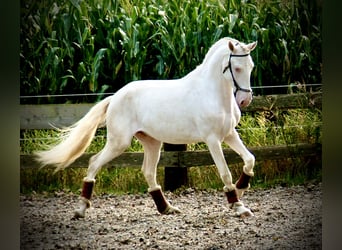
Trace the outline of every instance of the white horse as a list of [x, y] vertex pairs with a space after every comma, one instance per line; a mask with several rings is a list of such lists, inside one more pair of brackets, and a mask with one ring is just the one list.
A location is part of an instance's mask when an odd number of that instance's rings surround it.
[[[129, 83], [113, 95], [106, 98], [93, 106], [87, 114], [75, 124], [63, 130], [64, 140], [58, 144], [45, 151], [36, 152], [37, 160], [44, 166], [48, 164], [57, 165], [56, 171], [65, 168], [81, 156], [90, 144], [98, 127], [107, 125], [107, 140], [104, 148], [90, 159], [86, 177], [83, 180], [83, 186], [78, 208], [75, 211], [75, 218], [85, 217], [86, 208], [90, 208], [90, 201], [96, 175], [104, 164], [123, 153], [130, 144], [133, 137], [137, 138], [144, 147], [144, 156], [142, 171], [148, 184], [148, 189], [160, 214], [167, 214], [181, 212], [178, 208], [171, 205], [166, 199], [156, 179], [156, 170], [159, 159], [162, 142], [173, 144], [187, 144], [197, 142], [206, 142], [224, 185], [223, 189], [227, 197], [228, 203], [235, 213], [239, 216], [253, 216], [253, 213], [240, 200], [244, 191], [249, 188], [249, 180], [254, 174], [253, 170], [255, 159], [242, 142], [235, 128], [239, 121], [241, 115], [239, 107], [248, 106], [252, 100], [252, 91], [250, 87], [250, 75], [254, 66], [250, 53], [256, 46], [256, 42], [245, 44], [231, 38], [222, 38], [211, 47], [206, 55], [202, 64], [182, 78], [173, 80], [142, 80]], [[221, 147], [222, 142], [226, 143], [241, 156], [244, 162], [243, 172], [238, 181], [234, 184]]]

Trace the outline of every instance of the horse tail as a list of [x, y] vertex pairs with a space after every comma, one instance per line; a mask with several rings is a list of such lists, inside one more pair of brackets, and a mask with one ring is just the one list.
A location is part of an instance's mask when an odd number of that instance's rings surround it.
[[77, 122], [69, 127], [64, 128], [60, 129], [62, 140], [59, 144], [51, 146], [45, 151], [39, 151], [34, 154], [37, 160], [43, 167], [47, 165], [55, 165], [56, 167], [55, 173], [56, 172], [67, 167], [83, 154], [90, 144], [93, 138], [98, 127], [105, 125], [106, 121], [106, 112], [112, 96], [110, 96], [101, 101], [91, 108], [86, 115]]

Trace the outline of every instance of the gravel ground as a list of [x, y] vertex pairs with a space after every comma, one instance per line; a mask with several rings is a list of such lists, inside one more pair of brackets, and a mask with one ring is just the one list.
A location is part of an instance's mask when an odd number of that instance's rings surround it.
[[170, 215], [160, 215], [157, 211], [151, 197], [147, 194], [131, 195], [94, 195], [92, 202], [93, 206], [87, 211], [86, 218], [72, 221], [73, 211], [78, 200], [78, 194], [55, 193], [53, 197], [45, 195], [20, 196], [21, 249], [173, 249], [308, 249], [313, 250], [322, 248], [322, 183], [303, 186], [287, 187], [280, 187], [264, 190], [251, 190], [246, 193], [242, 200], [254, 212], [255, 216], [242, 219], [234, 216], [233, 212], [228, 206], [223, 192], [217, 191], [198, 191], [190, 189], [175, 193], [165, 192], [167, 199], [182, 210], [182, 214]]

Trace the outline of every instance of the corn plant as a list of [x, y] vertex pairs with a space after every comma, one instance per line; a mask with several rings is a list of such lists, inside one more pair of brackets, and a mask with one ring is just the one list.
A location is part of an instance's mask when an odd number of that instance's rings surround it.
[[[182, 0], [148, 0], [144, 1], [128, 0], [101, 0], [25, 1], [21, 0], [21, 34], [20, 63], [21, 95], [84, 93], [97, 93], [114, 92], [132, 80], [145, 79], [169, 79], [182, 77], [200, 64], [209, 48], [217, 40], [225, 36], [230, 36], [245, 42], [258, 41], [258, 46], [252, 55], [256, 66], [251, 79], [254, 86], [321, 83], [321, 3], [317, 1], [279, 0], [214, 0], [204, 1]], [[35, 99], [22, 100], [22, 102], [94, 102], [97, 97], [68, 98]]]

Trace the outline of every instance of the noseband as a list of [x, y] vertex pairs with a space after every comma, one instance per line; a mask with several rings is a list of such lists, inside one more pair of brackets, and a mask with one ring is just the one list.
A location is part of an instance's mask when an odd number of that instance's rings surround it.
[[234, 83], [234, 85], [236, 88], [234, 95], [235, 94], [236, 94], [238, 90], [249, 93], [250, 91], [252, 94], [252, 90], [248, 89], [241, 88], [238, 84], [234, 76], [231, 65], [231, 58], [234, 57], [244, 57], [249, 55], [249, 52], [248, 54], [236, 55], [230, 54], [228, 64], [224, 69], [223, 71], [223, 75], [225, 73], [228, 68], [230, 72]]

